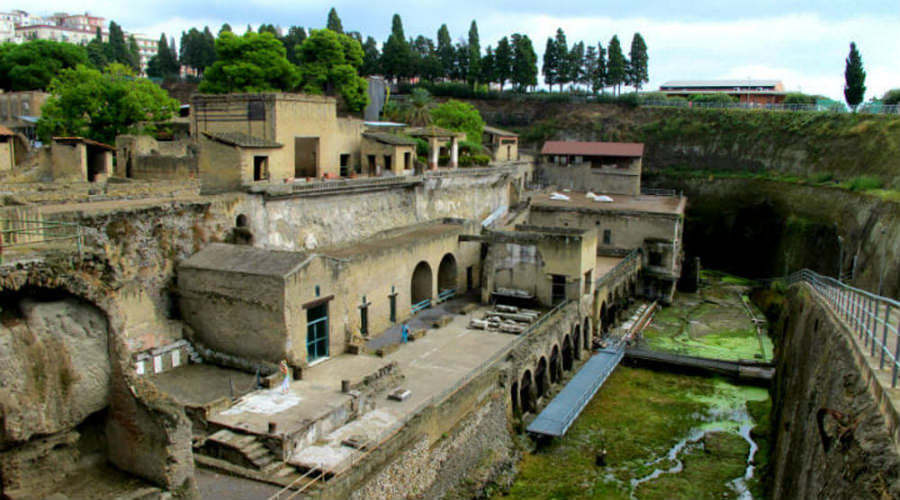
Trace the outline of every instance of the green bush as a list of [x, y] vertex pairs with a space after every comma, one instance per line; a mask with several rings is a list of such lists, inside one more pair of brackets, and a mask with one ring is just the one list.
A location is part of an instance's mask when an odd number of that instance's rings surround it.
[[689, 97], [689, 101], [701, 103], [729, 103], [738, 102], [739, 99], [723, 93], [717, 93], [715, 94], [693, 94]]
[[889, 90], [882, 96], [881, 100], [883, 104], [888, 105], [895, 105], [900, 104], [900, 88], [895, 88], [890, 90]]
[[426, 140], [419, 138], [413, 138], [416, 142], [416, 152], [417, 156], [422, 157], [427, 157], [429, 150], [428, 142]]
[[462, 140], [458, 142], [458, 146], [460, 154], [479, 154], [484, 152], [484, 149], [481, 144], [468, 140]]
[[810, 177], [810, 181], [814, 183], [824, 183], [833, 181], [834, 177], [831, 173], [827, 172], [819, 172], [814, 174]]
[[884, 182], [880, 179], [876, 177], [863, 175], [865, 176], [861, 176], [855, 177], [849, 181], [849, 188], [853, 191], [862, 191], [876, 189], [880, 189], [884, 186]]
[[470, 157], [473, 163], [477, 165], [484, 166], [488, 165], [491, 161], [491, 157], [485, 154], [475, 154]]
[[784, 101], [784, 104], [795, 104], [814, 105], [816, 102], [816, 96], [805, 94], [798, 92], [787, 94]]

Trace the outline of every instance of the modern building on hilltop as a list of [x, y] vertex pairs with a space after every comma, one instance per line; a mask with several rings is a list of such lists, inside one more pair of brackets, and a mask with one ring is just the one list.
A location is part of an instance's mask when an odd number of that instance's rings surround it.
[[668, 81], [661, 85], [659, 91], [669, 96], [687, 96], [699, 94], [725, 94], [738, 99], [740, 103], [763, 104], [778, 104], [783, 103], [787, 93], [782, 82], [778, 80], [758, 80], [747, 79], [743, 80], [690, 80]]

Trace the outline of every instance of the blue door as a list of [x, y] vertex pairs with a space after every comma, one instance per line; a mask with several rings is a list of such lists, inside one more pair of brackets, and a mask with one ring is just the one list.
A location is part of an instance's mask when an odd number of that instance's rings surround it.
[[307, 362], [310, 363], [318, 359], [328, 357], [329, 353], [328, 324], [328, 316], [327, 303], [322, 305], [308, 309], [307, 314]]

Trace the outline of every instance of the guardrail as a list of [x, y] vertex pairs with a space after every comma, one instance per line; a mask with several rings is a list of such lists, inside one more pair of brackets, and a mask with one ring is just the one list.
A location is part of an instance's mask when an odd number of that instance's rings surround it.
[[884, 369], [886, 362], [892, 363], [891, 388], [897, 387], [900, 364], [900, 334], [897, 329], [900, 324], [900, 302], [849, 286], [833, 278], [822, 276], [808, 269], [803, 269], [789, 276], [785, 280], [788, 285], [802, 281], [810, 284], [848, 324], [863, 342], [864, 348], [868, 349], [870, 356], [879, 358], [879, 369]]
[[449, 288], [451, 289], [447, 289], [441, 290], [438, 294], [438, 302], [442, 302], [454, 297], [456, 294], [456, 289]]
[[595, 283], [595, 287], [599, 287], [609, 282], [617, 280], [623, 275], [628, 273], [628, 267], [635, 259], [640, 258], [642, 252], [640, 248], [635, 248], [627, 253], [623, 260], [615, 265], [611, 270], [596, 279]]
[[2, 263], [4, 250], [11, 248], [22, 248], [57, 241], [74, 241], [79, 255], [81, 255], [83, 239], [81, 224], [68, 222], [22, 219], [12, 219], [0, 218], [0, 263]]
[[414, 303], [411, 308], [411, 312], [414, 314], [420, 311], [431, 307], [431, 299], [427, 298], [417, 303]]

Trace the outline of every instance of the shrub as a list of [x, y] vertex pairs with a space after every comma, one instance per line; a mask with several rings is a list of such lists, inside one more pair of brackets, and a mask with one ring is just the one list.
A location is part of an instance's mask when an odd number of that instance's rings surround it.
[[814, 183], [824, 183], [829, 182], [835, 180], [832, 174], [828, 172], [819, 172], [814, 174], [810, 177], [810, 181]]
[[876, 177], [863, 175], [861, 176], [855, 177], [849, 181], [849, 188], [853, 191], [862, 191], [882, 188], [884, 184], [882, 180]]
[[689, 100], [693, 102], [704, 103], [729, 103], [738, 102], [738, 99], [726, 94], [717, 93], [715, 94], [694, 94], [690, 96]]
[[484, 166], [488, 165], [491, 161], [491, 157], [485, 154], [475, 154], [470, 157], [473, 163], [477, 165]]
[[798, 92], [787, 94], [784, 101], [784, 104], [797, 104], [812, 105], [816, 103], [816, 97], [812, 95], [809, 95]]
[[881, 100], [883, 104], [888, 105], [895, 105], [900, 104], [900, 88], [895, 88], [890, 90], [889, 90], [882, 96]]

